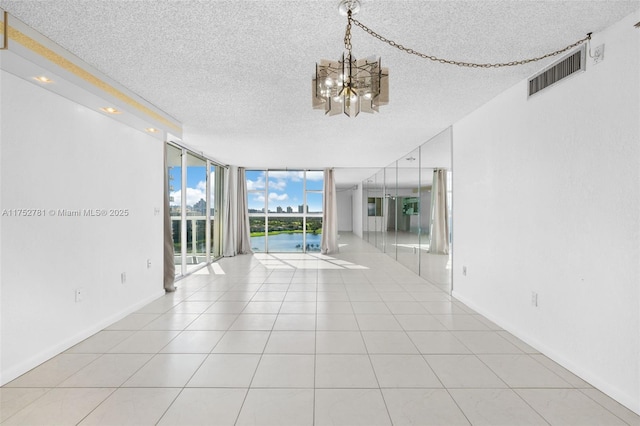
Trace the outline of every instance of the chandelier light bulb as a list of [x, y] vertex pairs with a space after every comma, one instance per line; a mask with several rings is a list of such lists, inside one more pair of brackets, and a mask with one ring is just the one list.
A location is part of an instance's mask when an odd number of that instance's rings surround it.
[[389, 104], [388, 69], [382, 68], [380, 59], [373, 57], [362, 59], [357, 59], [347, 52], [339, 61], [323, 60], [316, 64], [316, 74], [312, 81], [312, 104], [314, 109], [324, 109], [326, 114], [331, 116], [343, 113], [351, 117], [355, 117], [361, 112], [373, 113], [379, 111], [379, 106]]

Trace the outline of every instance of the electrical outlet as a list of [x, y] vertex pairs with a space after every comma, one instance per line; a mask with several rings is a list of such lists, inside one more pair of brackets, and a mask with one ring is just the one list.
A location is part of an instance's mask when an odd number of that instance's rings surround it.
[[121, 283], [124, 284], [125, 284], [127, 279], [126, 274], [127, 273], [123, 272], [121, 274]]
[[463, 276], [466, 276], [467, 274], [467, 267], [465, 266], [462, 267], [462, 272]]
[[531, 295], [531, 305], [534, 307], [538, 307], [538, 296], [537, 292], [532, 292]]
[[75, 302], [78, 303], [83, 301], [84, 299], [84, 292], [83, 288], [77, 288], [79, 289], [75, 289]]
[[604, 60], [604, 44], [603, 44], [594, 48], [592, 55], [593, 61], [594, 64], [598, 64]]
[[151, 267], [151, 259], [147, 259], [147, 269], [150, 269]]

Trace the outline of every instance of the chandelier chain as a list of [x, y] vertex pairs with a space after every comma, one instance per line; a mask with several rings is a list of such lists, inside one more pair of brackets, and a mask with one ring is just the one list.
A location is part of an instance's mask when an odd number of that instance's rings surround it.
[[349, 10], [348, 18], [347, 33], [345, 36], [345, 48], [347, 45], [347, 35], [348, 37], [348, 49], [351, 50], [351, 36], [350, 32], [352, 23], [359, 27], [367, 33], [383, 42], [404, 52], [439, 63], [471, 68], [499, 68], [523, 65], [541, 60], [558, 55], [580, 45], [585, 42], [591, 40], [591, 33], [588, 33], [587, 36], [562, 49], [537, 57], [515, 61], [500, 63], [476, 63], [452, 60], [440, 58], [432, 55], [428, 55], [406, 47], [382, 36], [352, 17]]
[[352, 16], [352, 12], [350, 8], [347, 12], [348, 14], [348, 23], [347, 25], [344, 40], [345, 48], [350, 54], [352, 49], [351, 40], [351, 30], [352, 26], [351, 24], [353, 19]]

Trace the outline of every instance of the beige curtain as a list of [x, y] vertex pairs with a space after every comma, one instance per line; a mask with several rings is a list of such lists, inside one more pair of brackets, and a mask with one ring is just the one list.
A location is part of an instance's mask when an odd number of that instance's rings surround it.
[[430, 237], [430, 245], [429, 252], [435, 254], [449, 254], [449, 229], [448, 218], [447, 195], [447, 183], [446, 181], [447, 171], [442, 169], [435, 169], [433, 173], [433, 178], [431, 198], [431, 214]]
[[339, 248], [338, 241], [337, 206], [337, 199], [334, 174], [334, 169], [324, 169], [324, 176], [323, 211], [323, 224], [321, 242], [321, 253], [326, 254], [338, 252]]
[[237, 219], [236, 184], [237, 178], [237, 169], [235, 166], [231, 166], [225, 170], [225, 205], [223, 217], [223, 256], [228, 257], [234, 257], [237, 253], [236, 239]]
[[175, 283], [175, 267], [173, 238], [169, 204], [169, 183], [168, 170], [167, 147], [165, 144], [164, 153], [164, 235], [164, 251], [163, 255], [164, 265], [164, 288], [166, 292], [172, 292], [176, 290]]
[[239, 168], [231, 165], [225, 175], [225, 204], [223, 228], [223, 256], [230, 257], [240, 254], [245, 254], [252, 253], [250, 239], [250, 235], [249, 220], [247, 202], [246, 175], [244, 168]]

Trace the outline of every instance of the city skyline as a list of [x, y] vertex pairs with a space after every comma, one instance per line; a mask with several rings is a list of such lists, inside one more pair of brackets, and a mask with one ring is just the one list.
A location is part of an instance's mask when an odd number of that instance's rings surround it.
[[[266, 179], [266, 170], [248, 170], [246, 174], [247, 196], [248, 209], [250, 213], [266, 213], [298, 214], [305, 213], [303, 207], [306, 197], [307, 213], [322, 213], [323, 181], [323, 171], [306, 171], [306, 195], [303, 186], [305, 171], [268, 171], [268, 183]], [[196, 205], [206, 198], [206, 167], [198, 166], [189, 166], [187, 170], [186, 195], [187, 208], [197, 211]], [[169, 167], [170, 197], [170, 207], [181, 207], [182, 191], [172, 189], [181, 187], [182, 172], [180, 167]], [[210, 179], [212, 183], [215, 178], [215, 172], [210, 172]], [[210, 194], [212, 200], [214, 194]]]
[[[264, 170], [247, 170], [246, 175], [249, 213], [263, 213], [267, 211], [271, 213], [295, 214], [304, 212], [301, 208], [305, 203], [304, 183], [305, 171], [268, 171], [268, 182], [266, 178], [267, 174]], [[308, 213], [322, 213], [323, 171], [306, 171], [306, 204]]]

